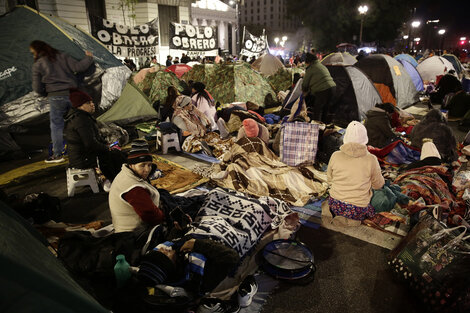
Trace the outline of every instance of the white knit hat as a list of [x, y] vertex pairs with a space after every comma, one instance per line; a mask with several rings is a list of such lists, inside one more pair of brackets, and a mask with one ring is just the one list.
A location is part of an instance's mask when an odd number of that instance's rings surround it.
[[421, 153], [420, 160], [422, 160], [428, 157], [436, 157], [440, 159], [441, 159], [440, 153], [435, 145], [432, 141], [427, 141], [423, 143]]
[[346, 129], [345, 136], [344, 134], [343, 142], [344, 144], [349, 143], [356, 143], [365, 145], [369, 142], [368, 141], [367, 131], [364, 125], [357, 121], [354, 121], [350, 122]]

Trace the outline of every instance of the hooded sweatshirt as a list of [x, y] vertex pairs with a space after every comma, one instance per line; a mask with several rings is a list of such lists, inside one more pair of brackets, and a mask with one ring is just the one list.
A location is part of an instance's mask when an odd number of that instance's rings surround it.
[[373, 146], [377, 148], [382, 148], [391, 142], [391, 140], [397, 136], [393, 131], [391, 125], [390, 120], [385, 110], [376, 107], [366, 112], [366, 119], [364, 125], [366, 127], [369, 140], [368, 144]]
[[327, 172], [328, 180], [330, 186], [330, 196], [334, 199], [361, 207], [367, 207], [372, 196], [372, 189], [379, 189], [383, 187], [384, 183], [384, 179], [381, 173], [381, 169], [376, 157], [368, 152], [366, 145], [352, 142], [341, 145], [340, 151], [336, 151], [332, 156], [329, 163]]

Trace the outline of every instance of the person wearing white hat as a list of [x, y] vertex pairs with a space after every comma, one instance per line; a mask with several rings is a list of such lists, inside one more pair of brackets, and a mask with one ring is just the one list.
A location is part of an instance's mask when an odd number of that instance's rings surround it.
[[421, 152], [420, 160], [412, 163], [407, 166], [404, 170], [409, 170], [419, 168], [425, 166], [438, 166], [442, 164], [442, 162], [440, 154], [432, 139], [428, 138], [424, 138], [422, 147]]
[[384, 181], [378, 161], [376, 157], [368, 152], [366, 144], [368, 143], [367, 129], [360, 122], [352, 121], [348, 126], [344, 135], [343, 144], [340, 149], [333, 154], [329, 162], [327, 171], [328, 181], [330, 185], [330, 196], [328, 202], [331, 213], [336, 216], [340, 216], [357, 221], [363, 220], [374, 215], [375, 211], [370, 202], [372, 195], [372, 189], [379, 189], [383, 187]]

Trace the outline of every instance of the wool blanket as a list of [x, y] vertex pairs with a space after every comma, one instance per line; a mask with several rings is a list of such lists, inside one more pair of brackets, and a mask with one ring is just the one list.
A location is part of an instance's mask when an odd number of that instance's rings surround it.
[[310, 166], [291, 167], [281, 162], [277, 156], [271, 151], [261, 139], [255, 137], [251, 138], [244, 137], [238, 140], [224, 156], [222, 164], [215, 165], [215, 171], [211, 178], [221, 187], [229, 188], [256, 196], [268, 196], [282, 200], [290, 204], [298, 206], [303, 206], [312, 198], [319, 198], [326, 192], [328, 187], [327, 183], [319, 182], [316, 177], [314, 168]]
[[212, 154], [217, 158], [221, 158], [230, 148], [233, 144], [234, 141], [232, 137], [225, 139], [221, 139], [220, 135], [214, 132], [209, 132], [202, 137], [192, 136], [188, 136], [183, 143], [182, 148], [184, 152], [191, 153], [196, 153], [204, 150], [202, 142], [205, 142], [208, 146], [212, 148]]
[[381, 149], [368, 146], [368, 151], [373, 154], [377, 157], [379, 161], [384, 162], [384, 161], [391, 164], [409, 164], [416, 161], [420, 160], [420, 150], [408, 145], [402, 141], [399, 140], [392, 143]]
[[237, 251], [241, 258], [259, 241], [261, 237], [268, 228], [272, 228], [279, 227], [284, 217], [292, 212], [285, 203], [278, 200], [266, 198], [254, 199], [235, 192], [228, 192], [220, 188], [216, 188], [207, 195], [205, 202], [197, 214], [192, 228], [188, 233], [195, 237], [204, 237], [221, 242]]

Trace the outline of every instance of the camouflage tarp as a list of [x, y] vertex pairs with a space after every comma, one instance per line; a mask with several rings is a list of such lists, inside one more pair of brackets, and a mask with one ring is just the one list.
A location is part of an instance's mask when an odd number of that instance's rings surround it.
[[243, 102], [250, 101], [260, 106], [264, 106], [264, 99], [267, 94], [271, 94], [275, 99], [275, 94], [272, 88], [265, 78], [251, 68], [248, 63], [237, 63], [233, 64], [209, 65], [197, 65], [191, 70], [183, 75], [183, 79], [203, 82], [206, 86], [206, 88], [211, 94], [215, 100], [225, 104], [236, 102]]
[[293, 75], [289, 71], [284, 68], [280, 68], [275, 74], [268, 77], [267, 78], [268, 81], [276, 93], [276, 94], [280, 91], [286, 91], [292, 84], [292, 79]]
[[184, 88], [183, 82], [180, 81], [174, 73], [170, 72], [166, 72], [162, 70], [147, 74], [144, 80], [135, 86], [142, 91], [146, 95], [150, 101], [150, 103], [154, 103], [157, 101], [164, 102], [167, 96], [167, 90], [169, 86], [173, 86], [181, 92]]

